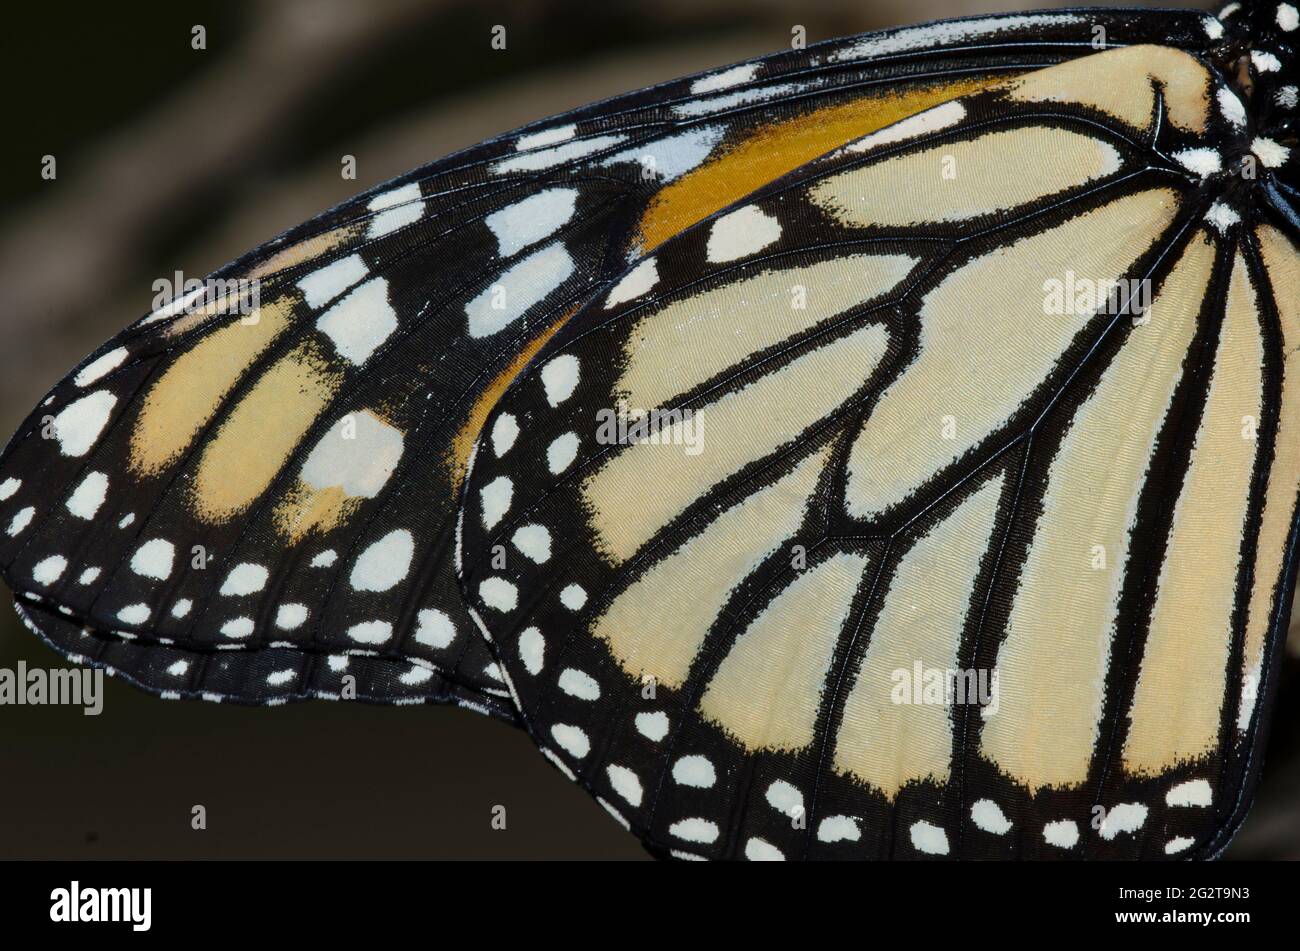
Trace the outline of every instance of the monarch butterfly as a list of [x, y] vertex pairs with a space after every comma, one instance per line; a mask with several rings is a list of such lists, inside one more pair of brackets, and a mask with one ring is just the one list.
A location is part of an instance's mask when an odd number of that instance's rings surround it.
[[645, 90], [546, 120], [400, 177], [256, 249], [109, 342], [51, 391], [0, 456], [0, 564], [26, 622], [57, 651], [165, 695], [258, 703], [349, 696], [381, 702], [453, 702], [520, 723], [549, 757], [658, 854], [688, 858], [1211, 857], [1224, 847], [1249, 805], [1294, 578], [1300, 458], [1300, 367], [1300, 184], [1295, 173], [1296, 7], [1250, 2], [1220, 12], [1064, 11], [950, 21], [819, 44]]

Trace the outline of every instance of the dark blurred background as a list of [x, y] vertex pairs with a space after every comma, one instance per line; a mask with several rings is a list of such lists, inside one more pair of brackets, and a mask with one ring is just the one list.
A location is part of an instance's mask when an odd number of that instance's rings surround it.
[[[418, 165], [523, 123], [614, 94], [787, 47], [794, 24], [806, 27], [808, 42], [927, 19], [1015, 9], [1013, 0], [680, 0], [621, 3], [285, 0], [192, 0], [180, 5], [18, 3], [7, 8], [0, 43], [7, 144], [0, 157], [0, 439], [7, 436], [53, 383], [85, 354], [150, 308], [153, 281], [179, 270], [196, 278], [342, 199]], [[108, 679], [102, 716], [86, 718], [78, 708], [0, 706], [0, 858], [642, 858], [643, 851], [594, 801], [545, 763], [522, 733], [469, 712], [436, 707], [390, 708], [316, 702], [271, 709], [165, 702]], [[1290, 660], [1257, 806], [1228, 856], [1300, 858], [1300, 681]], [[61, 660], [21, 627], [3, 594], [0, 610], [0, 667], [61, 665]], [[499, 23], [507, 28], [507, 50], [489, 49], [490, 30]], [[195, 804], [207, 808], [208, 830], [192, 831], [189, 818]], [[343, 155], [357, 157], [356, 181], [339, 175]], [[56, 156], [57, 179], [41, 179], [44, 155]], [[193, 26], [206, 27], [206, 50], [191, 47]], [[506, 806], [506, 829], [492, 829], [492, 809]]]

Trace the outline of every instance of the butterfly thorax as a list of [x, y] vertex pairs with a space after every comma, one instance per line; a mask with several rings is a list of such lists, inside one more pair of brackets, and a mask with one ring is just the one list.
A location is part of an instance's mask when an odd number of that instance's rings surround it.
[[1223, 40], [1212, 57], [1246, 107], [1240, 161], [1232, 166], [1250, 187], [1261, 189], [1265, 200], [1272, 205], [1293, 229], [1300, 228], [1300, 133], [1296, 117], [1300, 101], [1300, 60], [1295, 43], [1300, 36], [1300, 9], [1295, 4], [1262, 2], [1231, 3], [1218, 14], [1225, 27]]

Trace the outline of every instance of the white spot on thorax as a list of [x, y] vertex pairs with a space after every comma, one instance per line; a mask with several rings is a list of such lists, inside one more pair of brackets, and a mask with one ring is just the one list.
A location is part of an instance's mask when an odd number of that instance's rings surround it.
[[1222, 170], [1222, 157], [1215, 149], [1202, 147], [1182, 150], [1173, 154], [1173, 158], [1186, 168], [1203, 178], [1207, 177]]
[[1263, 73], [1276, 72], [1281, 70], [1281, 61], [1274, 55], [1266, 51], [1252, 50], [1250, 54], [1251, 60], [1257, 71]]
[[1251, 150], [1267, 168], [1277, 168], [1283, 165], [1289, 157], [1291, 152], [1290, 148], [1283, 145], [1268, 137], [1259, 136], [1252, 141]]
[[1233, 91], [1226, 87], [1220, 87], [1215, 94], [1221, 112], [1226, 119], [1235, 126], [1242, 127], [1246, 124], [1246, 111], [1240, 99]]
[[1277, 25], [1285, 32], [1295, 31], [1300, 25], [1300, 12], [1294, 5], [1287, 3], [1282, 3], [1277, 6], [1275, 18]]
[[1235, 210], [1220, 201], [1212, 203], [1205, 216], [1206, 220], [1221, 233], [1226, 232], [1231, 226], [1240, 222], [1240, 216]]

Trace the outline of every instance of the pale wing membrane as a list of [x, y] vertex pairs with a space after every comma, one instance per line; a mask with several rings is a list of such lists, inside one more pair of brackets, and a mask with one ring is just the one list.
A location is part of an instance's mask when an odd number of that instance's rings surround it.
[[[1165, 485], [1185, 482], [1175, 444], [1208, 379], [1183, 371], [1208, 336], [1200, 322], [1221, 246], [1218, 226], [1197, 228], [1192, 178], [1146, 150], [1193, 143], [1197, 118], [1207, 123], [1211, 86], [1203, 67], [1175, 51], [1138, 70], [1139, 54], [1120, 51], [1095, 56], [1088, 73], [1107, 95], [1066, 97], [1075, 73], [1046, 70], [1016, 98], [1003, 89], [966, 97], [864, 147], [842, 149], [664, 245], [654, 254], [655, 294], [643, 303], [618, 293], [581, 309], [504, 396], [496, 413], [515, 433], [507, 453], [479, 454], [468, 489], [500, 502], [490, 523], [466, 518], [464, 585], [496, 646], [524, 722], [547, 754], [659, 850], [716, 857], [967, 855], [1165, 854], [1161, 834], [1212, 775], [1171, 746], [1173, 769], [1152, 783], [1137, 769], [1115, 781], [1147, 802], [1105, 801], [1112, 818], [1094, 827], [1092, 787], [1103, 782], [1109, 642], [1134, 624], [1139, 591], [1157, 600], [1155, 580], [1127, 554], [1135, 533], [1159, 521]], [[895, 673], [920, 665], [942, 679], [973, 660], [987, 672], [1004, 657], [1010, 682], [957, 708], [897, 707]], [[596, 422], [638, 392], [663, 420], [627, 439], [602, 437]], [[515, 532], [538, 525], [563, 542], [546, 563], [488, 555]], [[824, 312], [789, 317], [778, 305], [747, 315], [748, 289], [775, 301], [812, 274]], [[975, 168], [1023, 167], [1009, 208], [999, 206], [999, 178], [981, 174], [944, 192], [943, 155]], [[806, 246], [809, 233], [837, 247], [844, 273], [869, 277], [859, 302], [843, 300], [829, 254]], [[787, 488], [823, 445], [831, 447], [816, 504]], [[1179, 102], [1177, 121], [1162, 121], [1161, 85], [1194, 68], [1198, 85]], [[864, 257], [902, 254], [917, 260], [894, 287], [872, 287], [885, 261], [864, 268]], [[1058, 147], [1011, 152], [1012, 130]], [[1184, 823], [1208, 837], [1214, 816], [1201, 811]], [[1050, 282], [1072, 282], [1054, 311]], [[680, 596], [687, 624], [668, 620]], [[979, 223], [965, 231], [940, 228], [963, 219]], [[1156, 289], [1149, 312], [1139, 289]]]

